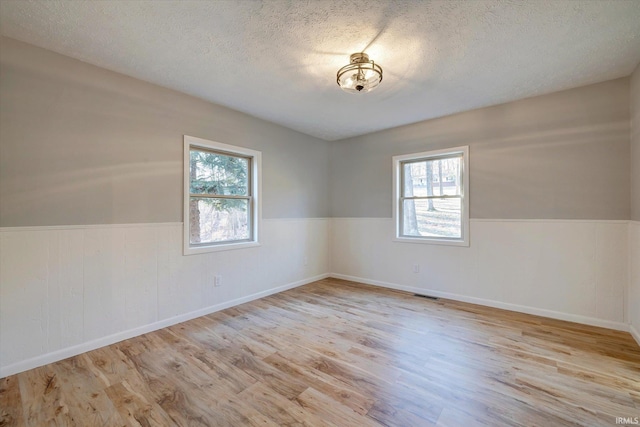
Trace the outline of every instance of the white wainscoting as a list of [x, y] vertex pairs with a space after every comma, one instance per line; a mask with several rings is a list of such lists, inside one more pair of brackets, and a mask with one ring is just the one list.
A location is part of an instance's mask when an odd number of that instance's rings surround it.
[[[371, 284], [566, 320], [621, 330], [629, 330], [625, 310], [625, 295], [628, 282], [628, 221], [550, 220], [470, 220], [470, 248], [449, 246], [405, 243], [393, 241], [393, 220], [374, 218], [334, 218], [332, 222], [331, 251], [332, 276]], [[416, 263], [419, 267], [419, 273], [413, 273]]]
[[[339, 218], [331, 219], [269, 219], [263, 221], [261, 247], [183, 257], [182, 252], [182, 223], [9, 228], [0, 229], [0, 378], [64, 358], [329, 276], [610, 328], [631, 331], [640, 344], [640, 223], [623, 221], [545, 220], [471, 220], [471, 246], [467, 248], [393, 242], [393, 220], [372, 218]], [[222, 275], [222, 287], [213, 287], [213, 276]], [[413, 273], [413, 265], [419, 265], [420, 273]]]
[[630, 332], [640, 346], [640, 222], [636, 221], [630, 221], [629, 226], [629, 286], [628, 297], [628, 316], [630, 327]]
[[[0, 378], [87, 351], [144, 333], [326, 277], [329, 270], [329, 219], [266, 219], [262, 224], [260, 247], [188, 256], [182, 256], [182, 223], [10, 228], [0, 229]], [[216, 274], [222, 276], [221, 287], [213, 287]]]

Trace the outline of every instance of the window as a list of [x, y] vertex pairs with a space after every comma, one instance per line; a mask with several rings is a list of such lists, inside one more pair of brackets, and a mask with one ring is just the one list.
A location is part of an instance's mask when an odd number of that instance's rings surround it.
[[261, 160], [261, 153], [257, 151], [201, 139], [184, 135], [184, 255], [258, 245], [258, 228], [260, 200], [259, 191]]
[[468, 246], [469, 231], [468, 176], [468, 146], [393, 157], [394, 179], [394, 215], [396, 226], [396, 240], [400, 241]]

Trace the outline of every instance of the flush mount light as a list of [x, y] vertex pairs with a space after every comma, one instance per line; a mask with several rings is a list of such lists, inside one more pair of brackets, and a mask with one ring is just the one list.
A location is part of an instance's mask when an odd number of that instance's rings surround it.
[[337, 73], [337, 84], [345, 91], [351, 93], [360, 93], [369, 92], [379, 85], [383, 78], [382, 68], [371, 60], [367, 54], [361, 52], [350, 55], [350, 64], [339, 69]]

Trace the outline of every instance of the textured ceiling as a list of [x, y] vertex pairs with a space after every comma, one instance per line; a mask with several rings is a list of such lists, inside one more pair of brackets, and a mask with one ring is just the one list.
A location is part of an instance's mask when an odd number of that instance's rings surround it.
[[[275, 0], [257, 1], [136, 1], [0, 0], [0, 29], [2, 34], [115, 71], [168, 87], [328, 140], [341, 139], [440, 116], [629, 75], [640, 60], [640, 0], [588, 1], [537, 0], [463, 1]], [[337, 69], [348, 62], [349, 54], [364, 50], [385, 69], [383, 83], [372, 93], [354, 95], [341, 92], [334, 79]]]

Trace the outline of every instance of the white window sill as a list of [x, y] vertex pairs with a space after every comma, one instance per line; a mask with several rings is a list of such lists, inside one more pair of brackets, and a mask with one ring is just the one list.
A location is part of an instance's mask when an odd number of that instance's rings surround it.
[[183, 254], [186, 255], [191, 255], [223, 251], [234, 250], [261, 246], [260, 242], [240, 242], [238, 243], [218, 244], [214, 245], [204, 246], [189, 247], [185, 247]]
[[439, 239], [420, 237], [413, 238], [407, 237], [396, 237], [392, 240], [396, 242], [407, 243], [422, 244], [437, 245], [454, 246], [469, 247], [469, 243], [468, 240], [455, 240]]

